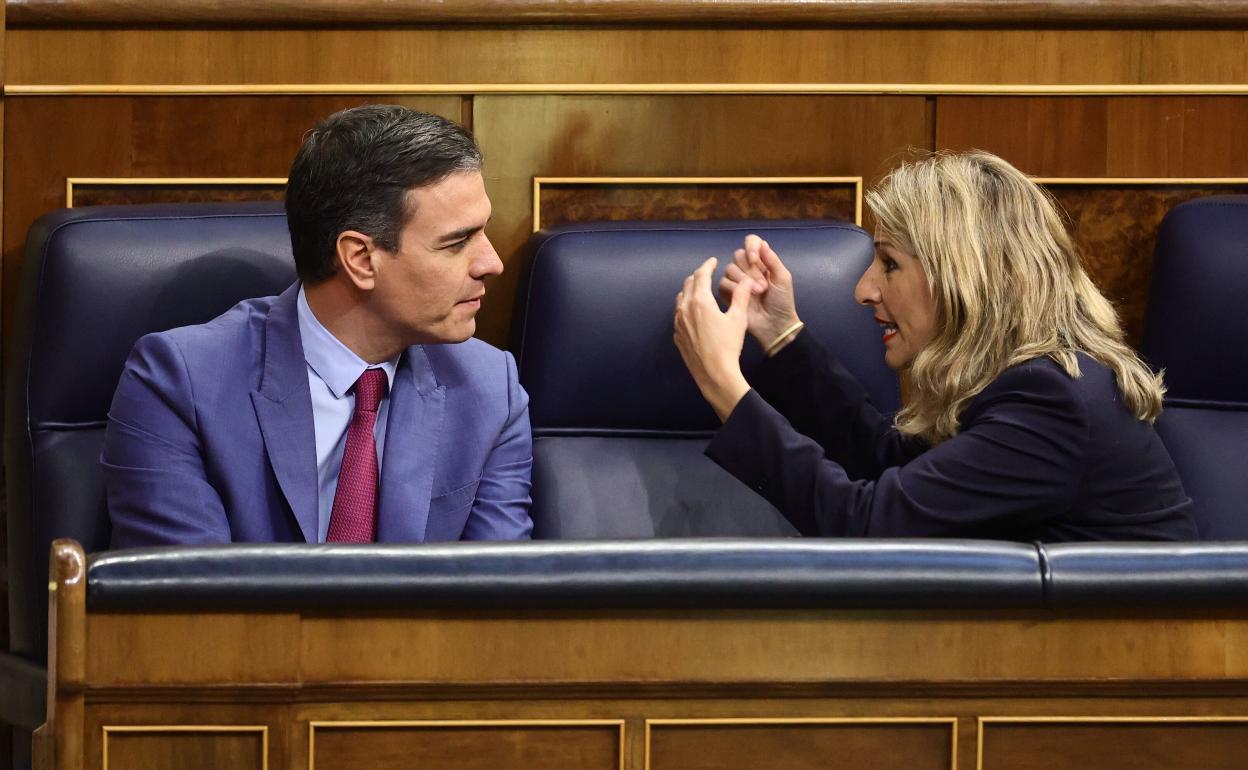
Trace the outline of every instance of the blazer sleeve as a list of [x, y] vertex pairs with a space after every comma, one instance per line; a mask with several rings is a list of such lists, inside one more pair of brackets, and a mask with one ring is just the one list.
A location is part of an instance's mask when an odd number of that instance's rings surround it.
[[463, 540], [518, 540], [531, 538], [532, 522], [529, 515], [531, 476], [533, 456], [527, 394], [519, 383], [514, 357], [510, 353], [502, 352], [506, 379], [507, 417], [488, 455], [472, 509], [464, 528]]
[[822, 447], [798, 432], [754, 391], [746, 395], [708, 446], [707, 455], [771, 502], [803, 533], [838, 536], [982, 536], [986, 533], [1024, 531], [1028, 525], [1060, 515], [1077, 496], [1089, 439], [1089, 418], [1075, 382], [1058, 368], [1035, 361], [1008, 370], [972, 401], [963, 416], [963, 431], [904, 465], [888, 468], [874, 481], [850, 479], [842, 466], [825, 458]]
[[160, 334], [144, 336], [136, 345], [126, 363], [110, 409], [101, 459], [112, 528], [111, 548], [173, 544], [229, 543], [232, 538], [223, 503], [206, 477], [190, 380], [182, 353], [173, 339]]
[[881, 414], [871, 402], [866, 390], [812, 334], [804, 332], [777, 354], [760, 365], [749, 379], [759, 394], [799, 432], [813, 439], [822, 447], [828, 458], [839, 464], [851, 479], [877, 479], [885, 468], [906, 463], [929, 448], [921, 438], [901, 434], [893, 428], [891, 417]]

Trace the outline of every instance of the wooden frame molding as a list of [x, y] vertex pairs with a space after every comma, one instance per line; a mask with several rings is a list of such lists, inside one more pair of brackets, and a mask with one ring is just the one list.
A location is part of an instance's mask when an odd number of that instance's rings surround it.
[[532, 184], [532, 231], [537, 232], [542, 228], [541, 213], [541, 186], [569, 185], [592, 186], [649, 186], [742, 185], [853, 185], [855, 200], [855, 224], [861, 226], [863, 198], [863, 179], [860, 175], [839, 177], [534, 177]]
[[308, 770], [315, 770], [315, 748], [316, 730], [364, 728], [390, 729], [397, 728], [457, 728], [512, 727], [554, 728], [563, 727], [617, 727], [619, 733], [617, 746], [619, 770], [625, 770], [626, 724], [624, 719], [505, 719], [487, 720], [371, 720], [337, 721], [313, 720], [308, 723]]
[[645, 719], [644, 770], [651, 770], [652, 726], [705, 726], [814, 725], [902, 725], [947, 724], [950, 729], [951, 752], [950, 770], [958, 770], [958, 717], [820, 717], [760, 718], [691, 718], [669, 719]]
[[180, 733], [260, 733], [262, 748], [262, 770], [267, 770], [269, 766], [269, 729], [267, 725], [218, 725], [196, 724], [194, 725], [103, 725], [102, 730], [102, 770], [109, 770], [109, 736], [117, 734], [157, 734]]
[[1234, 26], [1248, 22], [1248, 2], [1241, 0], [963, 0], [954, 3], [947, 0], [697, 0], [585, 0], [572, 4], [555, 0], [461, 0], [453, 4], [431, 0], [397, 0], [382, 4], [361, 0], [334, 0], [311, 7], [297, 0], [277, 0], [256, 4], [199, 0], [159, 3], [148, 0], [7, 0], [7, 18], [11, 27], [79, 27], [136, 25], [210, 26], [279, 24], [289, 26], [416, 24], [459, 24], [508, 26], [541, 24], [602, 25], [658, 23], [712, 25], [731, 23], [924, 26], [954, 24], [969, 26], [1032, 25], [1106, 25], [1143, 27], [1187, 25]]
[[284, 178], [242, 177], [238, 178], [216, 177], [198, 178], [194, 177], [142, 178], [107, 178], [85, 177], [66, 177], [66, 208], [74, 208], [74, 187], [90, 185], [124, 187], [142, 187], [180, 185], [219, 186], [266, 186], [285, 185], [288, 179]]
[[983, 748], [985, 727], [992, 724], [1013, 725], [1040, 724], [1155, 724], [1163, 723], [1188, 724], [1248, 723], [1248, 716], [1062, 716], [993, 716], [977, 718], [976, 741], [976, 770], [983, 770]]

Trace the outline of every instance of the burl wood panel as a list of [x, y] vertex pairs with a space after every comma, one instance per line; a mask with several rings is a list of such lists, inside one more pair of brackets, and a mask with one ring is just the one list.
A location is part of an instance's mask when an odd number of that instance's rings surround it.
[[723, 184], [705, 185], [677, 183], [669, 184], [543, 184], [541, 190], [540, 227], [549, 227], [563, 223], [599, 220], [692, 220], [757, 218], [768, 219], [807, 219], [830, 218], [853, 222], [855, 217], [856, 194], [854, 184]]
[[112, 770], [219, 770], [226, 768], [241, 770], [259, 770], [265, 766], [263, 733], [257, 730], [244, 732], [165, 732], [108, 732], [104, 749], [104, 766]]
[[[346, 107], [377, 101], [375, 97], [347, 95], [343, 96], [112, 97], [6, 97], [3, 234], [3, 337], [8, 340], [20, 272], [23, 243], [29, 226], [40, 214], [64, 206], [66, 177], [239, 177], [284, 178], [304, 133], [324, 117]], [[457, 96], [388, 98], [383, 101], [396, 102], [458, 120], [462, 119], [464, 100]]]
[[821, 724], [799, 725], [768, 724], [764, 725], [655, 725], [651, 733], [650, 769], [656, 770], [811, 770], [829, 768], [840, 770], [949, 770], [952, 765], [952, 732], [950, 724]]
[[1173, 207], [1184, 201], [1211, 195], [1248, 192], [1248, 182], [1241, 186], [1125, 185], [1072, 185], [1052, 184], [1047, 187], [1069, 218], [1073, 235], [1088, 271], [1096, 284], [1118, 308], [1130, 344], [1138, 346], [1142, 336], [1149, 289], [1156, 232], [1164, 215]]
[[621, 768], [619, 725], [559, 726], [500, 726], [317, 727], [314, 732], [311, 758], [317, 770], [374, 770], [379, 767], [400, 770], [552, 770], [556, 768], [572, 770], [617, 770]]
[[1248, 723], [1174, 723], [1142, 721], [1138, 723], [985, 724], [983, 734], [983, 770], [1067, 770], [1071, 768], [1096, 768], [1100, 770], [1242, 770], [1246, 765], [1245, 749], [1248, 745]]
[[202, 202], [284, 201], [284, 185], [176, 184], [113, 185], [105, 184], [74, 184], [72, 201], [74, 207], [105, 205]]
[[[532, 179], [536, 176], [569, 177], [647, 176], [652, 177], [821, 177], [862, 176], [869, 182], [887, 170], [900, 150], [908, 146], [930, 147], [932, 125], [929, 100], [923, 97], [702, 95], [696, 96], [500, 96], [482, 95], [473, 99], [474, 130], [487, 155], [485, 172], [495, 214], [488, 232], [508, 268], [498, 280], [498, 296], [513, 297], [522, 247], [532, 233]], [[477, 319], [483, 334], [502, 335], [509, 326], [511, 303], [490, 303], [489, 297]]]

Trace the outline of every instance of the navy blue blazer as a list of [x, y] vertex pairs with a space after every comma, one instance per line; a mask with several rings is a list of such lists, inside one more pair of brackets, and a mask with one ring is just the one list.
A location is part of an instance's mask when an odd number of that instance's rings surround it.
[[1198, 538], [1190, 503], [1171, 459], [1151, 425], [1136, 418], [1123, 404], [1112, 370], [1080, 353], [1081, 378], [1072, 378], [1048, 357], [1033, 359], [1008, 369], [969, 402], [960, 417], [960, 433], [936, 446], [894, 430], [891, 420], [874, 409], [861, 385], [809, 334], [803, 334], [753, 373], [753, 389], [744, 397], [706, 449], [712, 459], [774, 504], [802, 533], [835, 536], [939, 536], [1037, 541], [1122, 540], [1193, 540]]
[[[318, 490], [312, 405], [296, 310], [298, 283], [279, 296], [245, 301], [209, 323], [147, 335], [138, 341], [126, 364], [110, 410], [102, 458], [114, 548], [167, 544], [317, 541]], [[532, 452], [527, 396], [519, 384], [513, 356], [472, 338], [461, 344], [414, 346], [404, 351], [394, 378], [380, 484], [377, 537], [381, 541], [528, 539]]]

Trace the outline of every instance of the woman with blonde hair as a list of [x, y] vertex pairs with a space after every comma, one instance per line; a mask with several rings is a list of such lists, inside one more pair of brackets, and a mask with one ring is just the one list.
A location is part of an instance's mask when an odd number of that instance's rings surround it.
[[[954, 536], [1023, 540], [1196, 539], [1190, 505], [1171, 459], [1151, 426], [1162, 407], [1163, 384], [1127, 346], [1115, 311], [1086, 274], [1053, 200], [1018, 170], [990, 153], [941, 154], [899, 166], [866, 199], [878, 223], [874, 259], [855, 288], [855, 298], [873, 312], [882, 332], [885, 362], [908, 378], [908, 401], [892, 422], [873, 408], [860, 384], [809, 334], [804, 333], [793, 300], [792, 276], [769, 244], [752, 234], [734, 255], [718, 288], [730, 306], [722, 313], [711, 292], [712, 258], [686, 279], [676, 301], [675, 341], [697, 384], [724, 424], [706, 451], [713, 460], [766, 497], [804, 534], [852, 536]], [[767, 358], [747, 382], [738, 362], [746, 330], [762, 344]]]

